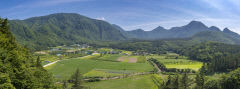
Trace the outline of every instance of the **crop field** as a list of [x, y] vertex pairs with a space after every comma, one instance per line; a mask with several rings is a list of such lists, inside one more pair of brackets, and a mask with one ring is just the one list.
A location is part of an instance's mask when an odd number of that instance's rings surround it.
[[138, 57], [136, 56], [122, 56], [124, 57], [119, 57], [117, 60], [117, 61], [122, 62], [135, 63], [138, 61]]
[[107, 80], [96, 82], [85, 83], [85, 86], [90, 89], [157, 89], [157, 87], [152, 79], [152, 74], [148, 74], [150, 75], [140, 75], [126, 78], [120, 79], [111, 80]]
[[[105, 77], [103, 78], [112, 77], [124, 75], [118, 72], [110, 72], [111, 70], [98, 69], [94, 69], [88, 72], [83, 75], [85, 77]], [[124, 73], [123, 71], [122, 73]]]
[[[121, 72], [118, 74], [121, 74], [123, 72], [148, 72], [153, 70], [153, 67], [148, 62], [144, 63], [136, 63], [118, 62], [103, 61], [97, 60], [86, 60], [83, 58], [71, 58], [73, 59], [64, 60], [57, 62], [57, 63], [46, 68], [49, 72], [54, 74], [58, 79], [64, 79], [68, 78], [74, 73], [77, 68], [79, 68], [81, 73], [83, 74], [87, 73], [86, 76], [94, 76], [93, 74], [95, 74], [95, 76], [107, 76], [118, 75], [117, 73], [108, 72], [111, 71], [116, 71]], [[100, 70], [102, 71], [99, 71]]]
[[138, 56], [137, 60], [138, 58], [137, 63], [145, 63], [147, 60], [148, 59], [144, 56]]
[[115, 54], [110, 55], [112, 54], [108, 54], [106, 55], [105, 55], [96, 59], [97, 60], [105, 61], [109, 61], [118, 62], [117, 59], [123, 55]]
[[203, 63], [201, 62], [190, 60], [187, 59], [183, 57], [184, 58], [174, 59], [167, 59], [166, 56], [151, 56], [151, 57], [156, 59], [162, 63], [168, 68], [172, 68], [183, 69], [192, 69], [196, 71], [202, 67]]

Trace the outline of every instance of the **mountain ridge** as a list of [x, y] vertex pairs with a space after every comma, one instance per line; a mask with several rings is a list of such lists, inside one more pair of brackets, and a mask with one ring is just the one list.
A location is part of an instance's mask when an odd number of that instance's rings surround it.
[[34, 17], [23, 20], [13, 20], [9, 21], [10, 23], [10, 27], [11, 31], [14, 35], [18, 41], [20, 43], [29, 47], [30, 48], [34, 47], [36, 44], [40, 47], [37, 48], [45, 47], [48, 47], [67, 44], [80, 43], [84, 42], [103, 41], [113, 41], [126, 40], [127, 38], [118, 30], [110, 24], [108, 22], [100, 20], [92, 19], [78, 14], [72, 13], [54, 13], [56, 14], [52, 14], [44, 16]]

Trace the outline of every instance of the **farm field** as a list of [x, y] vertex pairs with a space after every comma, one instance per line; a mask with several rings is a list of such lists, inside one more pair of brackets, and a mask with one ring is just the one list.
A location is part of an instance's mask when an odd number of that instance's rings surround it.
[[[84, 56], [84, 58], [74, 58], [60, 61], [46, 68], [49, 72], [54, 74], [57, 79], [66, 79], [70, 77], [75, 71], [78, 67], [80, 70], [80, 71], [83, 75], [92, 77], [95, 76], [103, 77], [112, 76], [116, 76], [123, 73], [127, 73], [144, 72], [148, 72], [153, 70], [153, 66], [148, 63], [149, 62], [143, 63], [136, 63], [120, 62], [102, 61], [98, 59], [94, 60], [87, 57], [87, 61]], [[114, 54], [113, 56], [115, 56]]]
[[196, 71], [202, 67], [203, 63], [201, 62], [191, 60], [187, 60], [189, 59], [183, 57], [183, 58], [176, 59], [170, 58], [166, 58], [165, 54], [164, 56], [160, 55], [162, 56], [151, 56], [151, 58], [155, 58], [156, 59], [160, 62], [163, 63], [166, 67], [167, 68], [185, 69], [192, 69]]
[[94, 60], [107, 61], [118, 62], [117, 59], [122, 56], [124, 55], [114, 54], [108, 54], [106, 55], [105, 55]]
[[91, 82], [83, 84], [88, 88], [91, 89], [157, 89], [157, 87], [153, 81], [151, 77], [152, 77], [152, 74], [148, 74], [150, 75], [140, 75], [126, 78], [120, 79], [111, 80], [107, 80], [96, 82]]

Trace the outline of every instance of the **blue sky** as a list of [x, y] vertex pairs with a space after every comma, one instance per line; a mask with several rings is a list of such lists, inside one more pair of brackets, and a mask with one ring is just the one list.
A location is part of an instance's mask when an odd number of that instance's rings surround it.
[[92, 18], [105, 20], [113, 24], [116, 24], [122, 27], [126, 30], [132, 30], [140, 28], [144, 30], [152, 30], [158, 26], [162, 26], [168, 29], [175, 26], [181, 26], [186, 24], [193, 20], [200, 21], [204, 23], [208, 26], [212, 26], [212, 25], [220, 27], [222, 29], [227, 27], [236, 32], [240, 33], [240, 0], [1, 0], [0, 5], [0, 16], [5, 18], [14, 19], [24, 19], [35, 16], [41, 16], [56, 13], [66, 12], [67, 13], [78, 13]]

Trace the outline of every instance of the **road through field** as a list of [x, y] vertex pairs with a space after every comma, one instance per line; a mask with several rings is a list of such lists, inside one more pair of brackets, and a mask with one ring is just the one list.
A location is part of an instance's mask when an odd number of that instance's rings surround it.
[[[60, 61], [61, 60], [57, 60], [57, 61], [52, 62], [43, 66], [44, 67], [46, 67], [56, 63]], [[87, 57], [91, 55], [87, 55], [85, 56], [79, 58], [82, 58]]]

